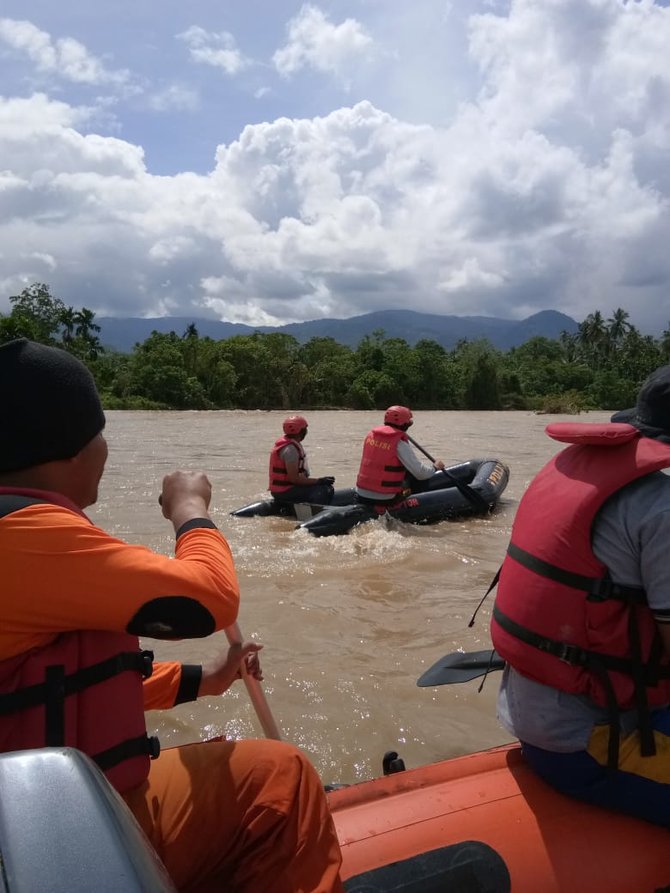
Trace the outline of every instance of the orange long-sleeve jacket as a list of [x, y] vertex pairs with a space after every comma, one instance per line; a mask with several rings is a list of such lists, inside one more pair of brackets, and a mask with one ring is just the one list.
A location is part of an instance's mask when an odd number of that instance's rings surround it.
[[[2, 598], [0, 602], [0, 661], [49, 643], [62, 632], [87, 629], [129, 632], [139, 636], [166, 639], [201, 637], [231, 625], [238, 615], [239, 588], [230, 549], [223, 535], [206, 519], [189, 522], [177, 536], [174, 560], [142, 546], [129, 544], [103, 531], [61, 497], [60, 504], [37, 503], [0, 517], [0, 566], [2, 570]], [[174, 706], [182, 681], [182, 664], [169, 662], [155, 664], [153, 675], [145, 681], [145, 708], [152, 709]]]

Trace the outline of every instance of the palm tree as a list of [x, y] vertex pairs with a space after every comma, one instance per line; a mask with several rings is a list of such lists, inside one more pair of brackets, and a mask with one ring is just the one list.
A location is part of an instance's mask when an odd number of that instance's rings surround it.
[[77, 314], [72, 307], [65, 307], [60, 314], [59, 321], [62, 327], [61, 338], [63, 343], [67, 348], [73, 340]]
[[670, 322], [667, 329], [665, 329], [662, 334], [659, 345], [662, 357], [666, 362], [670, 359]]
[[94, 323], [94, 312], [85, 307], [74, 314], [75, 328], [75, 335], [82, 347], [82, 358], [86, 360], [95, 360], [103, 348], [96, 333], [101, 331], [100, 326]]
[[584, 359], [596, 368], [600, 367], [608, 351], [608, 329], [600, 311], [595, 311], [587, 316], [585, 320], [579, 324], [577, 338], [581, 353]]
[[565, 361], [569, 363], [575, 362], [577, 359], [578, 348], [577, 350], [578, 335], [566, 331], [562, 331], [558, 339], [562, 349]]
[[89, 340], [93, 332], [98, 333], [101, 331], [100, 326], [94, 323], [95, 313], [87, 308], [84, 307], [75, 313], [75, 335], [85, 340]]
[[196, 325], [192, 322], [187, 327], [182, 336], [183, 348], [183, 353], [186, 369], [189, 376], [195, 376], [197, 372], [199, 347], [199, 335]]
[[610, 346], [616, 350], [620, 347], [626, 335], [631, 329], [631, 324], [628, 322], [629, 318], [629, 313], [620, 307], [613, 311], [613, 316], [607, 321]]

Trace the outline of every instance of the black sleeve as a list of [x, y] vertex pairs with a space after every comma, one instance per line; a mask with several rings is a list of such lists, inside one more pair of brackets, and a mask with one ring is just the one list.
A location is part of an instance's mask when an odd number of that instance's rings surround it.
[[191, 530], [197, 528], [218, 529], [215, 523], [209, 519], [205, 518], [193, 518], [182, 525], [176, 533], [176, 539]]
[[202, 677], [202, 665], [194, 665], [182, 664], [180, 685], [175, 700], [175, 705], [191, 701], [195, 701], [198, 697], [198, 693]]
[[[156, 598], [143, 604], [129, 622], [126, 628], [127, 632], [137, 636], [168, 640], [186, 638], [202, 638], [212, 634], [216, 627], [214, 617], [201, 603], [192, 598], [176, 594]], [[217, 529], [216, 525], [208, 518], [194, 518], [184, 523], [175, 534], [177, 539], [192, 529], [199, 528]]]
[[131, 619], [126, 628], [127, 632], [134, 635], [166, 640], [186, 638], [202, 638], [210, 635], [215, 631], [216, 625], [213, 615], [199, 602], [193, 598], [177, 595], [156, 598], [144, 604]]

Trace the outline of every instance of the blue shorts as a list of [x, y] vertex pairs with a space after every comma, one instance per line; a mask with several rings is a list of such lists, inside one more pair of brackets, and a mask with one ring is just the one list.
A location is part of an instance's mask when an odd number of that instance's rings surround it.
[[643, 757], [640, 752], [638, 732], [621, 737], [618, 769], [614, 771], [607, 769], [608, 726], [599, 725], [594, 728], [587, 750], [570, 753], [551, 752], [521, 741], [523, 755], [531, 768], [551, 786], [563, 793], [589, 803], [628, 814], [670, 828], [670, 709], [662, 709], [651, 714], [657, 753], [653, 756]]

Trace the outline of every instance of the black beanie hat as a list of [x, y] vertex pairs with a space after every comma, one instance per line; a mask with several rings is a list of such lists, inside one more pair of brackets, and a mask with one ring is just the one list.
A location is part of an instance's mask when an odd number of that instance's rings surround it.
[[653, 371], [642, 385], [638, 394], [636, 406], [630, 409], [620, 411], [611, 416], [611, 422], [626, 423], [635, 427], [646, 437], [657, 439], [663, 442], [670, 443], [670, 365], [666, 365]]
[[72, 458], [105, 427], [105, 418], [93, 377], [84, 364], [64, 350], [47, 346], [21, 338], [0, 346], [0, 473], [16, 471], [47, 462]]

